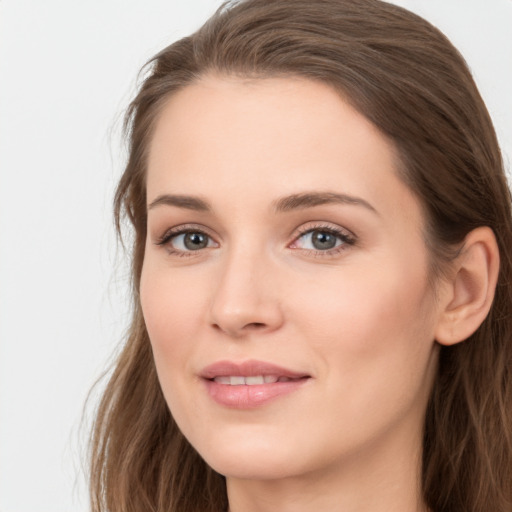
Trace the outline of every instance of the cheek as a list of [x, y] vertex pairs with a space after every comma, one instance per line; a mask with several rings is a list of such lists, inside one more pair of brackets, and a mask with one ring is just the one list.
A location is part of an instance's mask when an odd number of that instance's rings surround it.
[[389, 267], [384, 272], [382, 267], [373, 272], [369, 269], [361, 273], [353, 272], [337, 282], [333, 278], [315, 291], [315, 299], [301, 304], [299, 317], [305, 319], [299, 328], [320, 360], [321, 373], [325, 376], [325, 401], [329, 404], [330, 420], [333, 425], [345, 425], [347, 438], [356, 444], [404, 418], [420, 418], [426, 405], [435, 367], [432, 309], [424, 273]]
[[[427, 305], [428, 292], [424, 274], [419, 275], [392, 272], [388, 269], [376, 270], [364, 269], [360, 271], [342, 272], [337, 276], [329, 276], [324, 283], [320, 281], [309, 287], [307, 294], [297, 295], [296, 308], [302, 310], [301, 317], [309, 323], [308, 327], [316, 329], [321, 337], [323, 332], [335, 331], [344, 334], [356, 334], [356, 332], [378, 330], [383, 335], [392, 332], [396, 333], [403, 329], [407, 330], [423, 318]], [[373, 346], [375, 339], [356, 340], [351, 336], [347, 336], [347, 340], [353, 339], [360, 348], [361, 341]]]
[[345, 385], [355, 390], [360, 390], [377, 382], [396, 378], [398, 388], [400, 378], [415, 381], [414, 372], [420, 380], [424, 375], [434, 343], [435, 316], [433, 307], [434, 303], [428, 286], [424, 266], [418, 265], [413, 267], [395, 258], [396, 263], [386, 265], [384, 259], [379, 267], [371, 266], [343, 271], [310, 288], [310, 294], [296, 302], [297, 317], [302, 319], [300, 329], [322, 356], [325, 366], [329, 371], [338, 372]]
[[202, 317], [198, 310], [199, 284], [192, 279], [180, 279], [180, 273], [148, 265], [142, 271], [140, 290], [140, 299], [145, 322], [152, 348], [155, 365], [163, 394], [175, 420], [181, 425], [201, 425], [202, 420], [197, 410], [189, 406], [186, 398], [190, 393], [190, 383], [187, 379], [190, 374], [190, 366], [195, 347], [194, 340], [200, 339], [198, 319]]
[[148, 264], [144, 268], [141, 276], [140, 295], [141, 305], [159, 374], [167, 368], [177, 367], [181, 365], [192, 345], [186, 341], [194, 338], [199, 327], [199, 316], [200, 282], [195, 282], [193, 275], [180, 280], [180, 274]]

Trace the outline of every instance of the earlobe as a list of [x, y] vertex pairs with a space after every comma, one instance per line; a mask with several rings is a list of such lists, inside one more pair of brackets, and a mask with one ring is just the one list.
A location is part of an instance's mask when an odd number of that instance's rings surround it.
[[494, 233], [489, 227], [479, 227], [470, 232], [466, 237], [461, 251], [454, 263], [455, 267], [452, 278], [447, 282], [443, 283], [446, 292], [436, 331], [436, 340], [443, 345], [452, 345], [463, 341], [473, 334], [485, 319], [492, 305], [499, 272], [499, 251]]

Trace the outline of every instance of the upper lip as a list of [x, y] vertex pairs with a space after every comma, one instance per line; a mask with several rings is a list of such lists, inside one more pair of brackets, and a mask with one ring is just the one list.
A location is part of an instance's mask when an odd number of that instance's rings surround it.
[[281, 377], [286, 377], [292, 379], [296, 379], [311, 376], [304, 372], [295, 371], [267, 362], [255, 360], [250, 360], [242, 362], [225, 361], [219, 361], [207, 366], [201, 371], [200, 376], [206, 379], [213, 379], [222, 376], [260, 376], [271, 375]]

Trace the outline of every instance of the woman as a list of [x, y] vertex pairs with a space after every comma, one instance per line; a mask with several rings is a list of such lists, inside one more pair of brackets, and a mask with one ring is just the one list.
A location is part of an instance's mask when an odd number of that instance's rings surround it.
[[265, 1], [248, 0], [225, 6], [196, 33], [164, 49], [151, 62], [147, 76], [127, 115], [131, 153], [114, 201], [117, 226], [125, 214], [133, 226], [133, 319], [130, 333], [99, 408], [92, 446], [92, 498], [94, 511], [247, 511], [286, 510], [512, 511], [511, 382], [511, 225], [510, 196], [492, 123], [463, 59], [442, 34], [422, 19], [398, 7], [376, 0]]

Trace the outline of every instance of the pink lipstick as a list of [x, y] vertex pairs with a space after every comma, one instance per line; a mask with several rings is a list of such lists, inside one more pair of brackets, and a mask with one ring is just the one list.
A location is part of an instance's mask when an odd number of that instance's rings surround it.
[[294, 371], [266, 362], [252, 360], [241, 363], [237, 363], [229, 361], [220, 361], [204, 368], [200, 375], [204, 380], [208, 392], [211, 398], [221, 405], [232, 408], [243, 409], [249, 409], [261, 406], [279, 397], [299, 389], [311, 378], [308, 374]]

